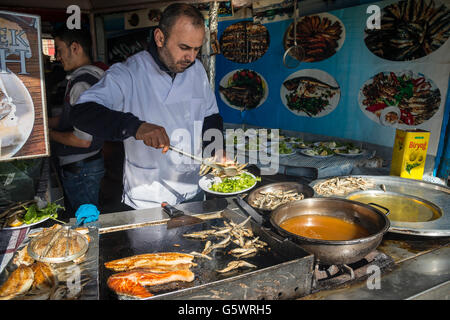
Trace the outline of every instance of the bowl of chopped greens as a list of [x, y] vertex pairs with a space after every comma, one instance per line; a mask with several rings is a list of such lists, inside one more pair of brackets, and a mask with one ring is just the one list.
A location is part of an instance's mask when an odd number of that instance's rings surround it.
[[204, 176], [200, 179], [199, 184], [200, 188], [206, 192], [213, 194], [220, 195], [235, 195], [246, 192], [254, 187], [261, 178], [257, 177], [252, 174], [248, 172], [242, 172], [241, 174], [234, 177], [230, 177], [222, 178], [214, 176], [210, 174]]

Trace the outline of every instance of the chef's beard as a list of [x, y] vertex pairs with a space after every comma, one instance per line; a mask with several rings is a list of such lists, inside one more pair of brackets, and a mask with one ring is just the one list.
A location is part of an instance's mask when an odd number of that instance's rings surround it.
[[190, 62], [192, 61], [180, 60], [176, 61], [175, 59], [167, 48], [165, 44], [160, 50], [160, 57], [162, 61], [171, 72], [177, 73], [181, 73], [185, 71], [188, 67], [192, 65], [195, 61]]

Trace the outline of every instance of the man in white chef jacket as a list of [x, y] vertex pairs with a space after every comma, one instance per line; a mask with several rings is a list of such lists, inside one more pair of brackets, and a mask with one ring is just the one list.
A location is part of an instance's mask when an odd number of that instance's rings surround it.
[[160, 206], [162, 201], [166, 201], [170, 204], [176, 204], [191, 200], [203, 200], [203, 194], [198, 186], [199, 176], [199, 164], [168, 151], [169, 144], [201, 156], [202, 152], [202, 132], [209, 128], [222, 129], [223, 125], [218, 109], [215, 96], [211, 89], [203, 64], [196, 58], [204, 40], [205, 32], [203, 15], [191, 5], [177, 3], [169, 6], [164, 10], [159, 25], [154, 31], [148, 49], [131, 56], [123, 63], [114, 64], [99, 82], [81, 95], [71, 115], [74, 124], [84, 131], [107, 140], [123, 140], [125, 149], [124, 179], [123, 177], [124, 190], [122, 202], [135, 209], [147, 208]]

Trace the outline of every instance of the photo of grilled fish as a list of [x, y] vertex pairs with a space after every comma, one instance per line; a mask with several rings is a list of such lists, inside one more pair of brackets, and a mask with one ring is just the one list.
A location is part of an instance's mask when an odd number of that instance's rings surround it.
[[324, 71], [317, 69], [303, 69], [292, 74], [284, 81], [280, 91], [282, 101], [287, 108], [296, 115], [311, 117], [322, 117], [333, 111], [339, 102], [340, 96], [340, 87], [334, 78]]
[[270, 43], [269, 33], [266, 27], [262, 24], [254, 23], [251, 21], [243, 21], [231, 25], [225, 29], [221, 36], [220, 40], [221, 52], [223, 53], [224, 57], [231, 61], [239, 63], [248, 63], [256, 61], [264, 55], [268, 48]]
[[[307, 62], [315, 62], [324, 60], [332, 56], [342, 47], [345, 36], [345, 31], [343, 23], [336, 17], [327, 13], [322, 13], [303, 17], [297, 22], [296, 31], [297, 44], [303, 48], [305, 55], [302, 61]], [[294, 22], [287, 29], [284, 36], [284, 49], [286, 50], [295, 45], [294, 40]]]
[[293, 90], [297, 90], [300, 84], [310, 85], [327, 89], [338, 90], [339, 88], [340, 87], [333, 86], [317, 79], [312, 77], [304, 76], [300, 76], [302, 77], [297, 77], [287, 80], [283, 83], [287, 90], [291, 91]]
[[366, 34], [365, 43], [370, 51], [379, 57], [393, 61], [405, 61], [414, 60], [426, 56], [440, 48], [447, 40], [450, 35], [450, 10], [438, 0], [403, 0], [389, 5], [382, 9], [381, 25], [380, 29], [365, 29]]

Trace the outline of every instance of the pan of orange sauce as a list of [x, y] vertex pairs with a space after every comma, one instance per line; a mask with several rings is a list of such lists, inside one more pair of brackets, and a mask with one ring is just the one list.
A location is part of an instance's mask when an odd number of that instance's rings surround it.
[[291, 233], [308, 238], [326, 240], [349, 240], [366, 237], [370, 234], [365, 228], [357, 224], [345, 221], [345, 220], [330, 216], [318, 215], [300, 215], [287, 219], [280, 224], [280, 227]]
[[270, 215], [270, 221], [278, 234], [295, 242], [307, 252], [313, 254], [318, 262], [325, 265], [340, 264], [348, 264], [357, 262], [376, 249], [382, 240], [383, 235], [387, 232], [390, 226], [389, 220], [384, 213], [373, 206], [352, 200], [337, 198], [309, 198], [284, 204], [276, 208]]

